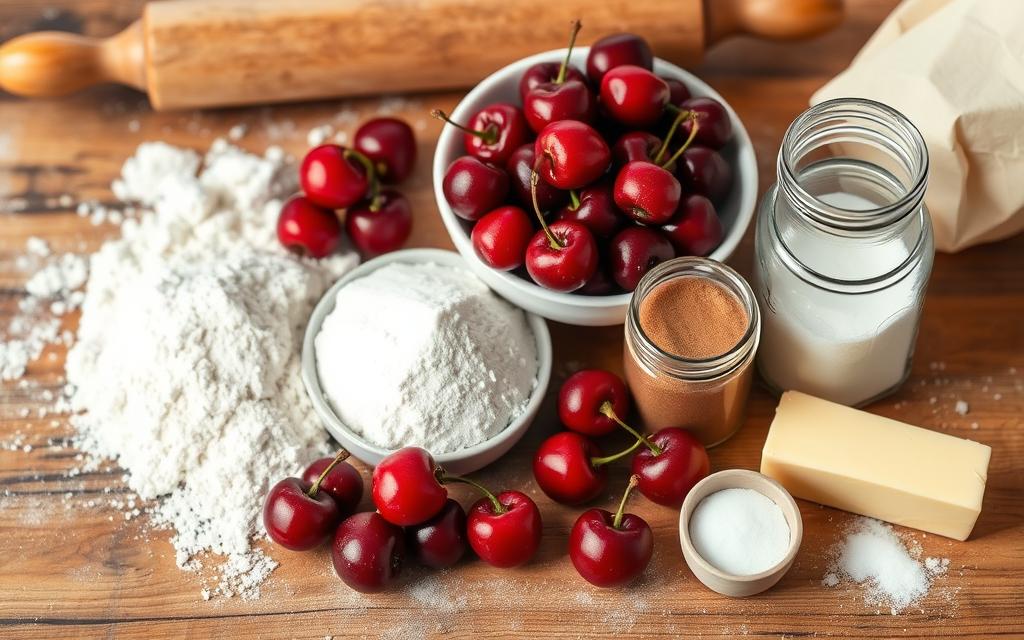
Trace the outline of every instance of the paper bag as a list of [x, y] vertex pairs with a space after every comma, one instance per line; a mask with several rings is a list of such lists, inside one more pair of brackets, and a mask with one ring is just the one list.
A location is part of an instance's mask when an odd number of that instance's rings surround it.
[[846, 70], [813, 95], [811, 104], [838, 97], [864, 97], [888, 104], [905, 114], [920, 130], [929, 149], [930, 173], [926, 201], [932, 217], [937, 250], [953, 252], [981, 243], [1002, 239], [1024, 230], [1024, 2], [1017, 0], [905, 0], [885, 21]]

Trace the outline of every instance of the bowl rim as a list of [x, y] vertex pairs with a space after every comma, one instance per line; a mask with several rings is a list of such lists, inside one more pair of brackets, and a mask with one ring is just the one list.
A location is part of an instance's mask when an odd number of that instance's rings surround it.
[[[755, 150], [748, 132], [732, 106], [712, 87], [695, 75], [676, 65], [661, 58], [654, 57], [654, 71], [661, 75], [670, 75], [681, 80], [698, 95], [710, 97], [720, 102], [725, 109], [733, 126], [733, 140], [736, 145], [737, 165], [744, 165], [744, 173], [735, 172], [739, 198], [738, 211], [734, 225], [735, 233], [726, 234], [721, 244], [707, 257], [722, 262], [730, 258], [745, 235], [756, 210], [759, 174]], [[432, 176], [436, 203], [449, 236], [460, 254], [477, 268], [490, 268], [480, 260], [472, 246], [470, 236], [461, 227], [460, 218], [453, 213], [443, 194], [443, 178], [448, 165], [444, 160], [445, 150], [460, 133], [453, 127], [445, 123], [438, 138], [432, 161]], [[538, 298], [545, 302], [587, 309], [606, 309], [628, 304], [633, 292], [592, 296], [552, 291], [512, 273], [494, 270], [496, 277], [523, 294]], [[469, 119], [469, 104], [496, 87], [511, 75], [539, 62], [560, 62], [569, 50], [562, 48], [542, 52], [517, 60], [495, 71], [482, 80], [463, 96], [451, 113], [451, 118], [456, 121]], [[572, 61], [577, 64], [583, 61], [591, 48], [583, 45], [572, 50]]]
[[[310, 315], [304, 332], [300, 364], [301, 379], [315, 411], [329, 433], [337, 439], [342, 440], [337, 430], [366, 450], [381, 457], [389, 455], [398, 449], [387, 449], [371, 443], [348, 427], [340, 418], [325, 397], [316, 363], [315, 340], [325, 319], [335, 308], [336, 295], [341, 288], [388, 264], [399, 262], [418, 264], [434, 263], [460, 268], [472, 273], [462, 256], [452, 250], [429, 248], [411, 248], [385, 254], [362, 263], [338, 278], [321, 296]], [[544, 319], [509, 302], [492, 289], [488, 289], [500, 298], [525, 314], [527, 323], [536, 342], [538, 367], [536, 381], [526, 406], [505, 428], [482, 442], [456, 451], [432, 455], [439, 464], [469, 459], [501, 446], [513, 437], [519, 437], [537, 412], [547, 392], [553, 365], [553, 354], [550, 333]], [[373, 464], [368, 460], [362, 460], [368, 464]]]
[[[712, 575], [721, 580], [736, 583], [755, 583], [777, 575], [781, 578], [793, 563], [802, 543], [803, 530], [802, 515], [794, 498], [779, 482], [772, 478], [753, 470], [732, 468], [722, 470], [707, 476], [691, 488], [680, 510], [679, 525], [680, 543], [687, 561], [693, 560], [704, 572]], [[696, 499], [704, 485], [720, 482], [724, 485], [715, 492], [730, 488], [747, 488], [732, 480], [740, 477], [748, 478], [751, 483], [771, 488], [784, 499], [785, 504], [779, 504], [775, 498], [758, 489], [754, 489], [777, 504], [783, 512], [789, 511], [796, 514], [795, 525], [786, 518], [791, 530], [790, 542], [786, 553], [781, 560], [770, 567], [756, 574], [742, 575], [726, 572], [713, 565], [700, 554], [693, 543], [689, 530], [689, 520], [697, 506], [708, 494]]]

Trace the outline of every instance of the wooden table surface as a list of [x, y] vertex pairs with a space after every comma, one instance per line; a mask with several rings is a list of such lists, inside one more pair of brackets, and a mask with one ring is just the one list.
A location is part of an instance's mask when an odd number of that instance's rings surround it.
[[[806, 536], [794, 567], [775, 589], [756, 597], [732, 601], [703, 588], [686, 567], [678, 547], [677, 513], [637, 498], [630, 506], [656, 530], [656, 557], [640, 584], [612, 592], [592, 588], [576, 575], [565, 554], [567, 533], [579, 510], [550, 503], [533, 484], [528, 461], [540, 440], [558, 427], [550, 396], [530, 434], [506, 457], [478, 475], [487, 485], [529, 490], [544, 513], [544, 540], [537, 558], [525, 568], [503, 572], [471, 560], [440, 574], [413, 571], [403, 587], [386, 594], [365, 597], [348, 590], [333, 574], [326, 549], [304, 555], [271, 550], [281, 563], [256, 601], [200, 599], [200, 577], [177, 570], [167, 532], [148, 532], [144, 517], [126, 522], [120, 512], [103, 506], [104, 491], [125, 492], [119, 470], [68, 476], [75, 463], [64, 416], [35, 418], [47, 391], [60, 390], [64, 352], [52, 346], [29, 369], [30, 388], [7, 382], [0, 390], [0, 443], [25, 442], [32, 451], [0, 446], [0, 638], [302, 637], [463, 638], [749, 636], [964, 637], [1024, 636], [1024, 236], [936, 258], [912, 375], [899, 393], [870, 407], [874, 412], [993, 446], [983, 513], [970, 540], [962, 543], [901, 529], [930, 556], [949, 557], [950, 569], [920, 604], [898, 616], [865, 603], [862, 588], [823, 588], [828, 548], [839, 540], [850, 515], [801, 501]], [[431, 95], [404, 100], [337, 102], [197, 113], [152, 113], [140, 94], [104, 87], [61, 101], [28, 102], [0, 95], [0, 202], [20, 204], [24, 211], [0, 215], [0, 327], [7, 327], [29, 275], [14, 264], [30, 235], [45, 237], [56, 251], [90, 252], [117, 229], [91, 226], [60, 198], [112, 200], [107, 186], [139, 142], [158, 138], [200, 149], [241, 121], [251, 128], [240, 144], [257, 151], [274, 142], [299, 155], [306, 148], [306, 131], [345, 110], [362, 115], [393, 108], [421, 127], [421, 162], [408, 190], [416, 212], [413, 246], [450, 246], [435, 209], [429, 182], [429, 159], [439, 127], [425, 116], [431, 108], [452, 108], [459, 94]], [[787, 125], [806, 105], [810, 93], [845, 66], [894, 3], [889, 0], [850, 0], [848, 19], [837, 31], [811, 42], [789, 46], [736, 39], [717, 48], [697, 71], [730, 101], [750, 130], [759, 158], [762, 192], [772, 181], [778, 144]], [[0, 1], [0, 40], [37, 28], [61, 28], [106, 36], [137, 17], [140, 1], [60, 0], [46, 4]], [[551, 324], [557, 360], [552, 390], [570, 370], [583, 365], [620, 368], [621, 328], [585, 329]], [[776, 400], [756, 388], [743, 431], [711, 453], [714, 469], [755, 468]], [[751, 272], [752, 228], [732, 261], [742, 273]], [[604, 505], [609, 506], [625, 481], [625, 470], [616, 467]], [[954, 410], [956, 398], [969, 402], [970, 414], [960, 417]]]

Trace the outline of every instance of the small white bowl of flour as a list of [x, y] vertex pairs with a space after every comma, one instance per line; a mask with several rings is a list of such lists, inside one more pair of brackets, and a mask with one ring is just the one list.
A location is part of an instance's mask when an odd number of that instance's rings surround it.
[[374, 465], [397, 448], [412, 445], [425, 447], [451, 473], [468, 473], [489, 464], [508, 451], [524, 434], [538, 411], [549, 381], [552, 359], [550, 337], [545, 322], [500, 298], [468, 270], [462, 257], [452, 251], [415, 249], [390, 253], [370, 261], [348, 273], [326, 292], [312, 313], [303, 341], [302, 378], [315, 408], [330, 433], [357, 458]]

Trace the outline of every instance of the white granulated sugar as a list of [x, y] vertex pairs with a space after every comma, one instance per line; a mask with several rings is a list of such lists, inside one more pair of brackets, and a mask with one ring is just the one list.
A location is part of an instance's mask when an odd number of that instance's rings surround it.
[[835, 555], [822, 582], [824, 586], [833, 587], [846, 580], [864, 585], [866, 589], [865, 599], [869, 604], [885, 606], [895, 615], [919, 601], [928, 593], [932, 578], [946, 573], [949, 559], [927, 558], [923, 564], [915, 557], [920, 555], [920, 547], [915, 545], [909, 550], [890, 525], [870, 518], [858, 517], [849, 528], [845, 537], [834, 550]]
[[351, 253], [318, 262], [300, 260], [286, 253], [275, 240], [273, 226], [281, 197], [291, 190], [282, 153], [260, 158], [220, 141], [214, 144], [199, 175], [199, 155], [161, 143], [144, 143], [125, 165], [116, 191], [155, 210], [124, 222], [121, 238], [108, 242], [92, 257], [78, 338], [67, 359], [67, 375], [81, 446], [92, 455], [115, 459], [127, 472], [127, 484], [143, 498], [160, 498], [153, 511], [155, 521], [172, 527], [177, 561], [184, 568], [200, 568], [195, 556], [207, 552], [225, 554], [214, 595], [258, 597], [259, 585], [276, 566], [273, 560], [252, 547], [252, 539], [263, 532], [259, 512], [269, 483], [294, 472], [324, 451], [326, 438], [301, 385], [298, 360], [301, 337], [310, 310], [330, 282], [357, 262]]
[[783, 560], [790, 546], [791, 536], [789, 525], [780, 507], [764, 494], [750, 488], [728, 488], [713, 493], [702, 500], [691, 515], [688, 526], [689, 533], [697, 553], [709, 563], [722, 571], [735, 575], [753, 575], [769, 569]]
[[317, 365], [323, 390], [344, 424], [373, 444], [389, 449], [411, 444], [422, 446], [439, 455], [477, 444], [498, 433], [523, 411], [535, 386], [538, 365], [536, 341], [522, 312], [496, 296], [485, 284], [466, 270], [433, 264], [419, 265], [396, 263], [381, 268], [339, 289], [334, 310], [328, 315], [316, 340]]

